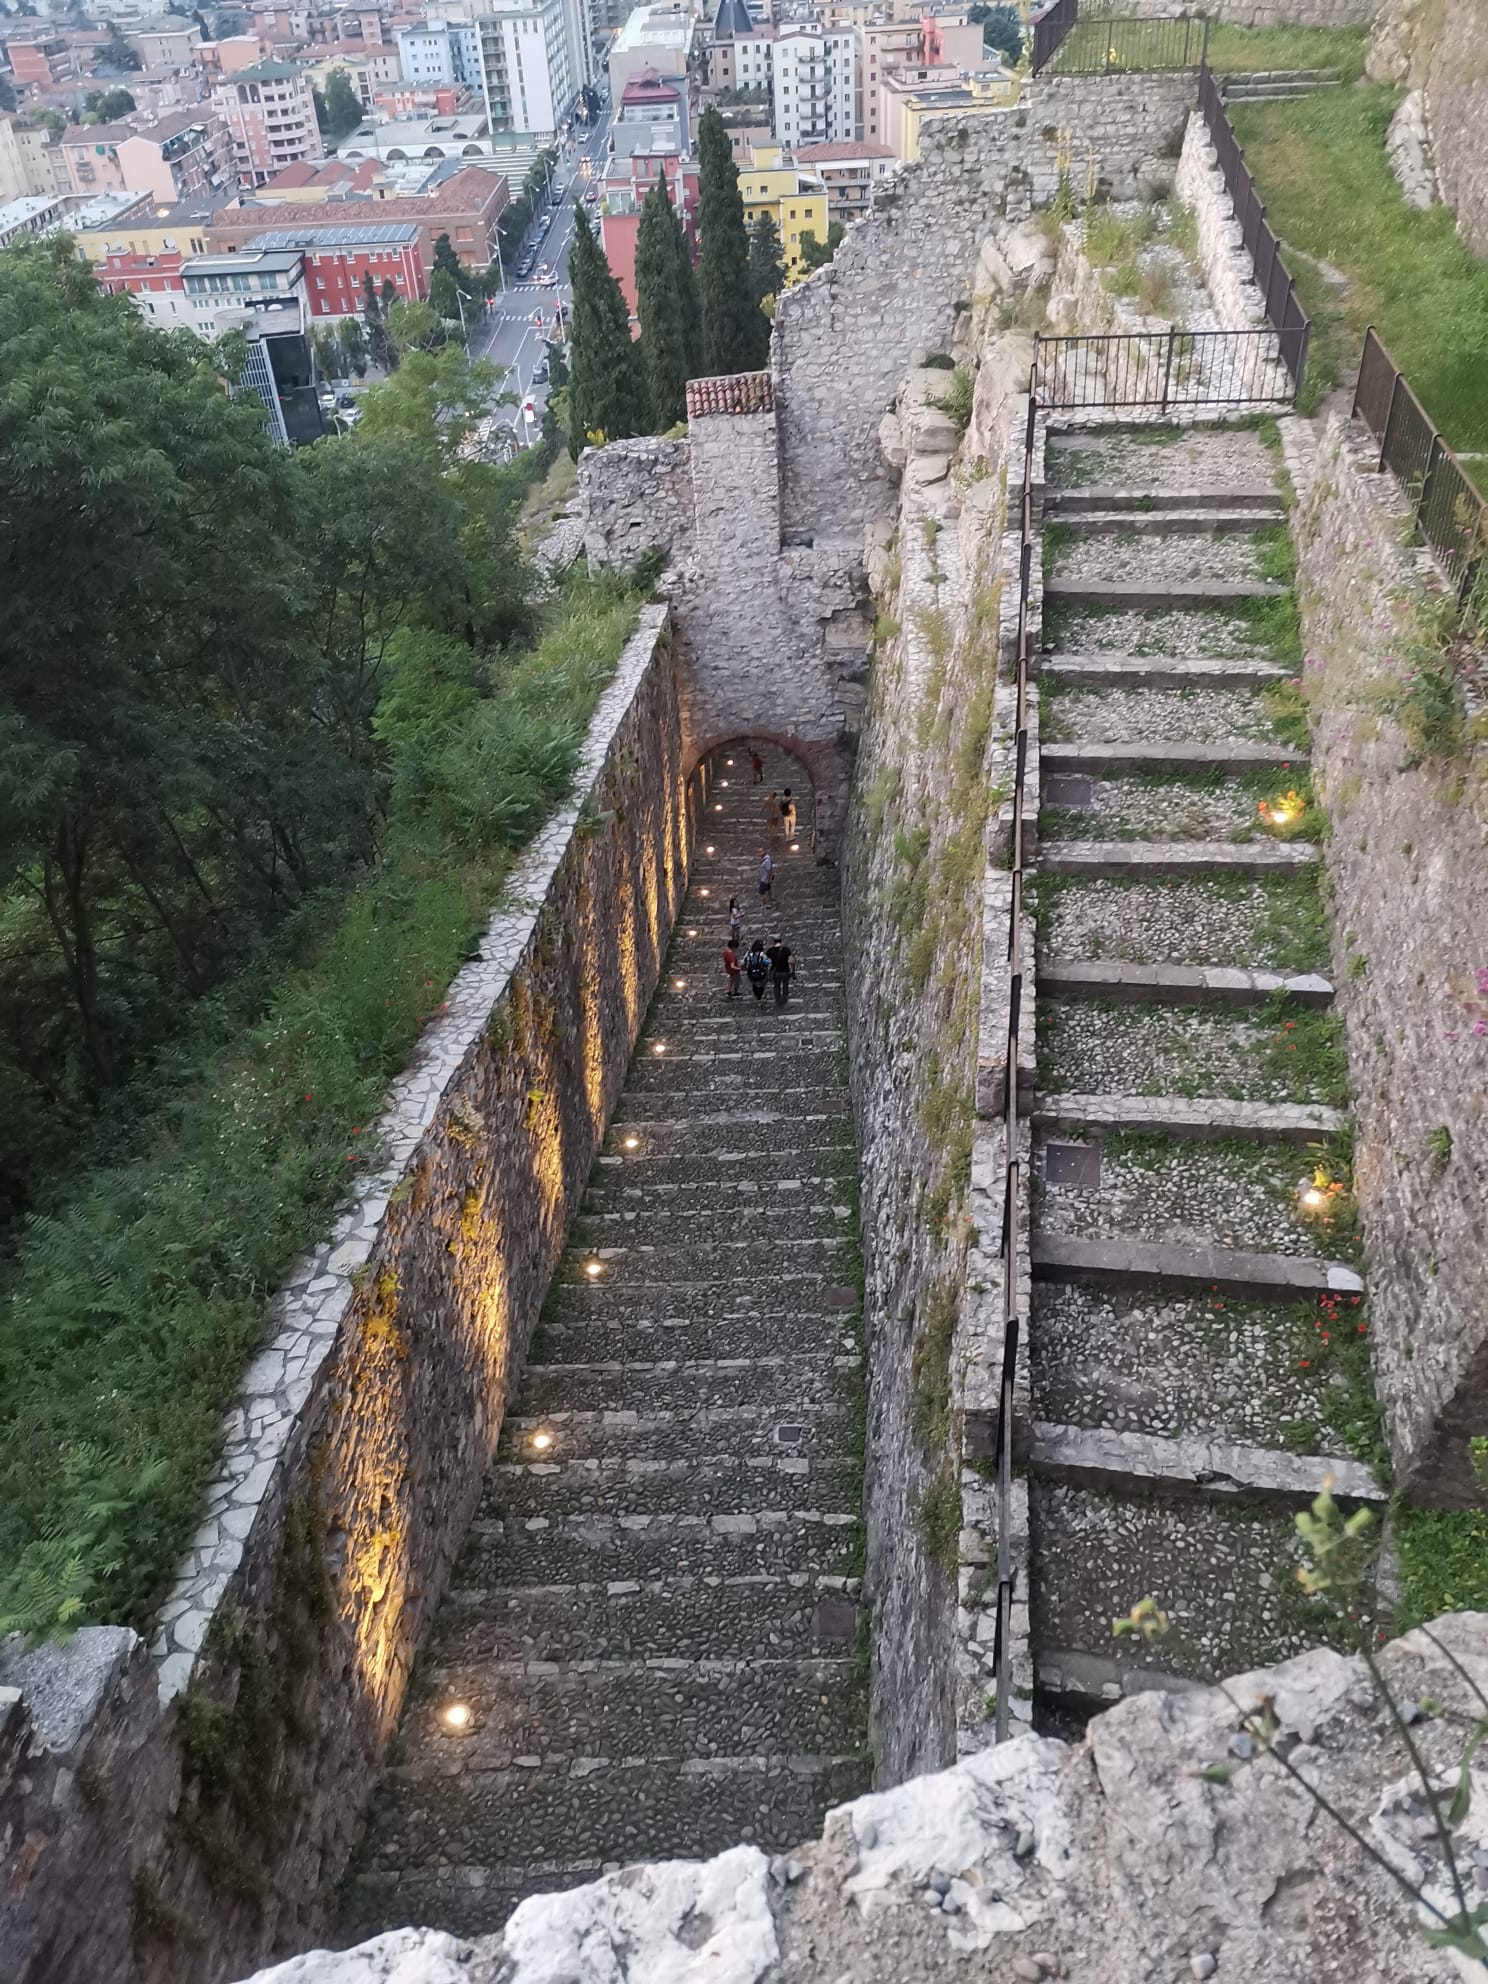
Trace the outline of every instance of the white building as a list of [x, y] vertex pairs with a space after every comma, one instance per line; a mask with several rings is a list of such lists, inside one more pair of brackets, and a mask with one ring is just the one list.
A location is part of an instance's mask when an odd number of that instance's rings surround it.
[[430, 19], [416, 26], [399, 30], [397, 40], [403, 80], [410, 83], [440, 86], [460, 84], [479, 91], [482, 87], [480, 32], [473, 21]]
[[782, 145], [792, 146], [849, 141], [856, 138], [856, 34], [851, 28], [829, 29], [808, 25], [783, 28], [774, 42], [772, 92], [775, 137]]
[[477, 23], [482, 71], [481, 84], [492, 131], [519, 131], [550, 139], [571, 114], [581, 82], [586, 78], [579, 59], [593, 64], [588, 42], [584, 39], [582, 58], [575, 59], [570, 16], [576, 9], [588, 17], [587, 0], [498, 0], [484, 9]]

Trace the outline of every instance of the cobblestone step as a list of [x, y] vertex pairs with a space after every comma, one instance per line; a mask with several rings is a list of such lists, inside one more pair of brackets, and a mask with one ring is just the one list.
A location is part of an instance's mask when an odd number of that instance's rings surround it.
[[679, 1122], [690, 1115], [696, 1123], [710, 1125], [720, 1120], [720, 1109], [726, 1109], [729, 1121], [748, 1120], [762, 1124], [829, 1121], [851, 1124], [851, 1105], [835, 1071], [822, 1068], [815, 1083], [789, 1086], [751, 1084], [746, 1095], [741, 1082], [724, 1082], [706, 1087], [690, 1099], [686, 1093], [665, 1089], [627, 1090], [611, 1121], [611, 1140], [638, 1125]]
[[647, 1042], [645, 1058], [634, 1067], [626, 1090], [632, 1099], [656, 1094], [670, 1098], [674, 1108], [680, 1105], [679, 1099], [693, 1094], [702, 1104], [745, 1086], [764, 1096], [835, 1084], [834, 1056], [827, 1052], [794, 1051], [787, 1045], [776, 1047], [767, 1041], [733, 1050], [688, 1052], [672, 1038], [664, 1038], [662, 1053], [655, 1052], [656, 1042]]
[[440, 1662], [476, 1665], [515, 1659], [551, 1662], [662, 1658], [683, 1659], [844, 1655], [853, 1651], [858, 1627], [857, 1584], [837, 1574], [756, 1574], [716, 1579], [686, 1576], [665, 1580], [638, 1579], [519, 1588], [463, 1586], [450, 1590], [434, 1645]]
[[1322, 974], [1163, 964], [1134, 963], [1116, 959], [1082, 960], [1042, 957], [1038, 966], [1038, 992], [1044, 998], [1096, 998], [1126, 1002], [1148, 1001], [1168, 1005], [1198, 1004], [1237, 1008], [1261, 1006], [1279, 992], [1302, 1006], [1318, 1009], [1331, 1005], [1335, 988]]
[[460, 1911], [488, 1888], [515, 1894], [524, 1886], [521, 1870], [536, 1861], [544, 1868], [573, 1867], [576, 1879], [594, 1878], [604, 1865], [648, 1859], [708, 1857], [746, 1839], [768, 1850], [783, 1850], [810, 1836], [825, 1807], [853, 1798], [868, 1788], [869, 1770], [863, 1759], [784, 1755], [655, 1763], [643, 1760], [575, 1764], [569, 1771], [544, 1771], [539, 1765], [507, 1771], [474, 1771], [440, 1782], [438, 1825], [425, 1816], [423, 1780], [390, 1772], [378, 1821], [388, 1834], [387, 1855], [376, 1851], [372, 1868], [427, 1869], [439, 1878], [424, 1889], [426, 1911], [412, 1918], [469, 1933], [475, 1921]]
[[1060, 521], [1074, 523], [1084, 514], [1123, 511], [1146, 515], [1173, 509], [1209, 513], [1243, 509], [1257, 521], [1286, 514], [1279, 492], [1271, 484], [1235, 485], [1223, 488], [1205, 486], [1148, 488], [1106, 484], [1086, 484], [1075, 487], [1047, 489], [1044, 500], [1045, 511]]
[[810, 1298], [767, 1314], [752, 1304], [747, 1289], [728, 1291], [712, 1315], [671, 1314], [617, 1315], [611, 1302], [586, 1315], [569, 1311], [545, 1315], [533, 1347], [533, 1356], [553, 1361], [566, 1356], [580, 1363], [588, 1359], [614, 1359], [622, 1354], [658, 1360], [691, 1355], [702, 1359], [792, 1354], [803, 1341], [851, 1350], [856, 1339], [847, 1325], [856, 1303], [832, 1311], [821, 1306], [819, 1289], [814, 1287]]
[[1087, 508], [1059, 514], [1057, 520], [1063, 528], [1096, 535], [1128, 533], [1137, 538], [1216, 532], [1235, 533], [1255, 531], [1269, 521], [1280, 520], [1285, 514], [1279, 499], [1274, 499], [1272, 509], [1265, 511], [1240, 507], [1204, 508], [1172, 502], [1146, 510], [1138, 508]]
[[846, 1222], [838, 1222], [845, 1230], [812, 1237], [801, 1237], [774, 1229], [767, 1236], [725, 1237], [710, 1243], [708, 1259], [700, 1260], [696, 1245], [680, 1241], [666, 1246], [604, 1242], [561, 1264], [560, 1281], [585, 1279], [590, 1262], [598, 1263], [603, 1281], [608, 1285], [693, 1290], [699, 1302], [707, 1299], [710, 1289], [730, 1290], [743, 1280], [756, 1289], [775, 1282], [776, 1275], [801, 1273], [814, 1264], [825, 1272], [830, 1256], [847, 1271], [856, 1241]]
[[[1293, 671], [1288, 665], [1259, 658], [1233, 658], [1209, 656], [1159, 656], [1049, 652], [1038, 658], [1037, 672], [1080, 687], [1131, 687], [1178, 688], [1216, 686], [1235, 688], [1258, 688], [1287, 679]], [[1088, 748], [1079, 746], [1052, 747], [1065, 750]]]
[[1039, 1421], [1034, 1424], [1026, 1453], [1030, 1470], [1045, 1478], [1128, 1492], [1149, 1487], [1173, 1495], [1204, 1495], [1253, 1499], [1295, 1508], [1307, 1507], [1327, 1488], [1348, 1504], [1382, 1504], [1389, 1498], [1370, 1469], [1359, 1461], [1250, 1446], [1203, 1436], [1176, 1438]]
[[[756, 1755], [851, 1755], [861, 1738], [862, 1702], [850, 1655], [833, 1659], [793, 1658], [603, 1660], [556, 1667], [546, 1663], [428, 1663], [420, 1670], [421, 1722], [439, 1766], [457, 1765], [460, 1774], [519, 1767], [518, 1760], [538, 1756], [542, 1770], [566, 1770], [578, 1760], [641, 1758], [657, 1762]], [[453, 1700], [470, 1710], [470, 1722], [451, 1731], [440, 1711]]]
[[[850, 1457], [698, 1452], [690, 1458], [646, 1461], [636, 1457], [585, 1459], [546, 1468], [503, 1460], [493, 1464], [479, 1512], [513, 1519], [534, 1516], [559, 1517], [597, 1512], [615, 1515], [710, 1513], [720, 1509], [746, 1514], [764, 1512], [839, 1512], [856, 1507], [860, 1491], [860, 1468]], [[844, 1419], [835, 1430], [845, 1445], [852, 1429]]]
[[707, 1408], [786, 1406], [798, 1399], [813, 1399], [857, 1369], [858, 1357], [851, 1352], [800, 1350], [794, 1354], [730, 1359], [627, 1360], [539, 1362], [529, 1360], [524, 1374], [520, 1404], [524, 1418], [541, 1419], [553, 1410], [584, 1411], [623, 1406], [645, 1413], [682, 1406], [695, 1407], [700, 1399]]
[[1309, 842], [1226, 842], [1133, 840], [1101, 842], [1060, 839], [1041, 848], [1039, 865], [1042, 872], [1059, 875], [1108, 877], [1157, 875], [1270, 875], [1294, 873], [1317, 862], [1319, 849]]
[[1036, 1231], [1030, 1243], [1034, 1279], [1088, 1281], [1115, 1288], [1209, 1288], [1254, 1299], [1305, 1299], [1324, 1292], [1350, 1296], [1363, 1292], [1359, 1275], [1343, 1264], [1300, 1255], [1257, 1254], [1215, 1247], [1189, 1247], [1121, 1238], [1088, 1240]]
[[[642, 1406], [584, 1410], [561, 1409], [536, 1413], [520, 1408], [507, 1416], [498, 1448], [498, 1463], [565, 1466], [623, 1463], [633, 1471], [665, 1469], [671, 1462], [703, 1455], [715, 1459], [755, 1456], [769, 1458], [798, 1453], [831, 1433], [829, 1422], [849, 1409], [840, 1397], [839, 1375], [830, 1368], [817, 1372], [815, 1386], [799, 1383], [795, 1396], [761, 1405], [716, 1406], [699, 1404], [688, 1410], [647, 1410]], [[534, 1451], [533, 1438], [549, 1443]]]
[[[709, 1331], [724, 1323], [735, 1322], [746, 1328], [762, 1329], [779, 1317], [792, 1317], [799, 1326], [793, 1342], [799, 1345], [804, 1330], [811, 1325], [811, 1341], [835, 1341], [839, 1330], [846, 1331], [857, 1308], [857, 1289], [842, 1271], [845, 1264], [835, 1260], [819, 1264], [809, 1254], [802, 1264], [785, 1269], [776, 1261], [767, 1275], [743, 1261], [723, 1274], [698, 1275], [695, 1259], [692, 1274], [670, 1283], [641, 1279], [596, 1283], [578, 1275], [553, 1287], [544, 1310], [544, 1324], [579, 1326], [684, 1325], [700, 1332], [694, 1341], [700, 1353]], [[832, 1322], [830, 1333], [814, 1327], [824, 1320]]]
[[1061, 579], [1057, 573], [1045, 578], [1043, 591], [1045, 603], [1165, 609], [1231, 606], [1249, 600], [1285, 597], [1287, 588], [1273, 582], [1257, 580], [1157, 584], [1088, 579], [1079, 580]]
[[[734, 1182], [743, 1166], [753, 1170], [762, 1140], [773, 1138], [770, 1129], [741, 1112], [734, 1129], [691, 1141], [670, 1126], [660, 1134], [633, 1128], [625, 1134], [635, 1140], [627, 1149], [623, 1138], [614, 1154], [601, 1154], [591, 1175], [591, 1190], [608, 1194], [637, 1182], [648, 1186], [689, 1185], [703, 1191]], [[795, 1162], [836, 1181], [841, 1190], [838, 1161], [845, 1167], [853, 1159], [840, 1122], [821, 1126], [814, 1133], [792, 1123], [778, 1133]]]
[[643, 1246], [651, 1234], [664, 1235], [669, 1248], [736, 1245], [757, 1255], [784, 1237], [797, 1244], [818, 1239], [836, 1240], [850, 1233], [852, 1212], [846, 1205], [836, 1205], [807, 1187], [794, 1191], [766, 1186], [725, 1204], [689, 1205], [680, 1200], [661, 1210], [654, 1199], [635, 1209], [584, 1210], [572, 1226], [573, 1245], [603, 1255], [610, 1249]]
[[1110, 1129], [1168, 1134], [1198, 1139], [1238, 1138], [1248, 1141], [1280, 1141], [1306, 1146], [1342, 1131], [1349, 1121], [1347, 1111], [1311, 1104], [1277, 1104], [1216, 1097], [1178, 1097], [1061, 1094], [1040, 1094], [1031, 1113], [1035, 1129], [1074, 1124], [1095, 1130]]
[[622, 1578], [667, 1581], [684, 1575], [709, 1579], [797, 1572], [849, 1576], [855, 1572], [860, 1546], [858, 1516], [852, 1511], [808, 1513], [716, 1511], [691, 1515], [571, 1516], [555, 1522], [542, 1518], [503, 1521], [479, 1519], [473, 1526], [453, 1577], [455, 1586], [528, 1585], [607, 1583]]
[[1209, 771], [1237, 774], [1270, 769], [1306, 769], [1307, 754], [1280, 743], [1251, 742], [1237, 739], [1214, 744], [1171, 742], [1135, 743], [1116, 742], [1040, 743], [1040, 781], [1057, 772], [1100, 774], [1108, 776], [1141, 775], [1164, 770]]

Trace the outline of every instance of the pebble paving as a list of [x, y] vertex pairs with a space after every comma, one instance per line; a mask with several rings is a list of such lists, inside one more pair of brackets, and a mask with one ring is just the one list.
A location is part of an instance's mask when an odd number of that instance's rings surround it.
[[1068, 584], [1094, 582], [1127, 583], [1138, 577], [1143, 584], [1183, 586], [1206, 582], [1241, 583], [1265, 578], [1256, 535], [1244, 532], [1140, 533], [1135, 529], [1110, 533], [1073, 532], [1056, 540], [1057, 549], [1046, 567], [1046, 576]]
[[[1205, 1473], [1212, 1441], [1326, 1464], [1348, 1452], [1336, 1426], [1364, 1438], [1353, 1364], [1322, 1332], [1358, 1329], [1349, 1316], [1235, 1298], [1219, 1287], [1195, 1294], [1140, 1292], [1098, 1280], [1035, 1283], [1029, 1331], [1032, 1418], [1042, 1426], [1174, 1441], [1158, 1472], [1187, 1448], [1194, 1492], [1160, 1494], [1131, 1449], [1109, 1448], [1131, 1472], [1066, 1475], [1053, 1439], [1029, 1476], [1030, 1608], [1037, 1726], [1068, 1735], [1132, 1666], [1203, 1680], [1284, 1658], [1325, 1635], [1325, 1624], [1297, 1589], [1294, 1514], [1283, 1497], [1236, 1501]], [[1034, 1236], [1142, 1242], [1297, 1258], [1337, 1257], [1331, 1234], [1302, 1214], [1297, 1189], [1314, 1158], [1291, 1144], [1078, 1131], [1078, 1127], [1035, 1134], [1031, 1189]], [[1034, 889], [1039, 959], [1327, 972], [1313, 884], [1302, 875], [1262, 879], [1042, 877]], [[1319, 1100], [1285, 1068], [1286, 1016], [1041, 997], [1037, 1017], [1037, 1091], [1115, 1097], [1234, 1098], [1277, 1103]], [[1286, 790], [1286, 774], [1195, 777], [1176, 768], [1139, 777], [1065, 778], [1043, 791], [1041, 841], [1257, 841], [1256, 799]], [[1041, 739], [1100, 745], [1279, 743], [1260, 690], [1225, 684], [1180, 689], [1073, 686], [1044, 675], [1040, 706]], [[1051, 436], [1046, 465], [1051, 487], [1103, 485], [1153, 493], [1272, 483], [1271, 459], [1255, 431], [1218, 429], [1133, 435], [1109, 429]], [[1265, 624], [1284, 625], [1284, 613], [1163, 608], [1110, 611], [1055, 606], [1043, 623], [1045, 651], [1139, 656], [1267, 656]], [[1055, 540], [1054, 569], [1062, 576], [1168, 583], [1252, 576], [1258, 539], [1175, 534], [1136, 544], [1117, 534], [1081, 536], [1075, 512]], [[1170, 1613], [1176, 1632], [1157, 1642], [1113, 1635], [1113, 1622], [1149, 1596]]]
[[[346, 1897], [341, 1930], [352, 1939], [412, 1920], [465, 1936], [494, 1931], [526, 1894], [574, 1884], [634, 1859], [707, 1854], [744, 1839], [782, 1849], [819, 1830], [825, 1808], [867, 1788], [866, 1696], [857, 1659], [861, 1504], [854, 1238], [845, 1187], [854, 1163], [841, 1022], [840, 922], [835, 874], [811, 860], [809, 783], [800, 766], [767, 750], [765, 788], [750, 787], [747, 753], [716, 765], [708, 853], [700, 847], [668, 964], [542, 1319], [464, 1548], [427, 1644]], [[746, 906], [745, 936], [785, 934], [801, 968], [787, 1008], [728, 998], [720, 961], [730, 893]], [[765, 792], [793, 784], [802, 816], [799, 848], [774, 843], [779, 879], [762, 920], [755, 887]]]

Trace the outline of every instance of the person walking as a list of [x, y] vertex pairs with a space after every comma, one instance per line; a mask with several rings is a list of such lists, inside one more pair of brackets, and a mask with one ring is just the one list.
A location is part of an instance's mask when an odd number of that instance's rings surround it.
[[729, 928], [729, 943], [737, 952], [741, 945], [742, 915], [737, 896], [731, 896], [728, 904]]
[[761, 904], [768, 904], [772, 898], [774, 867], [773, 857], [767, 847], [761, 847], [759, 851], [758, 892]]
[[740, 997], [741, 981], [741, 969], [739, 956], [735, 946], [735, 940], [732, 933], [730, 939], [724, 946], [722, 956], [723, 967], [727, 976], [728, 984], [728, 998], [733, 999]]
[[784, 1007], [788, 1002], [790, 982], [793, 975], [791, 948], [777, 935], [769, 948], [767, 955], [770, 966], [770, 973], [777, 1007]]
[[752, 784], [758, 785], [764, 782], [765, 767], [763, 757], [751, 746], [750, 754], [752, 769]]
[[773, 845], [782, 832], [782, 809], [777, 791], [771, 790], [765, 805], [765, 815], [769, 842]]
[[794, 843], [796, 836], [796, 808], [790, 788], [785, 788], [781, 798], [781, 820], [783, 833], [787, 843]]
[[770, 981], [772, 972], [771, 960], [757, 937], [752, 943], [743, 961], [744, 971], [749, 980], [756, 1002], [762, 1001], [766, 987]]

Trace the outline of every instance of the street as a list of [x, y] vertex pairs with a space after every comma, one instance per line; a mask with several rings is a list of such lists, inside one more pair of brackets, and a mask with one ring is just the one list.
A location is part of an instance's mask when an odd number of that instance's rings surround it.
[[[545, 340], [552, 336], [558, 302], [572, 303], [567, 271], [574, 227], [573, 198], [602, 175], [612, 111], [607, 100], [593, 129], [568, 151], [562, 148], [554, 172], [553, 229], [536, 253], [539, 268], [545, 261], [558, 280], [553, 286], [538, 285], [534, 276], [518, 283], [509, 273], [507, 290], [496, 298], [467, 343], [470, 356], [490, 360], [503, 374], [502, 389], [514, 396], [518, 404], [497, 410], [498, 423], [514, 430], [523, 443], [537, 440], [547, 393], [546, 385], [533, 385], [532, 374], [545, 353]], [[532, 422], [523, 421], [522, 403], [529, 398], [536, 404]], [[591, 161], [592, 179], [583, 178], [583, 160]], [[591, 210], [597, 232], [597, 210]], [[533, 320], [541, 312], [542, 327]]]

